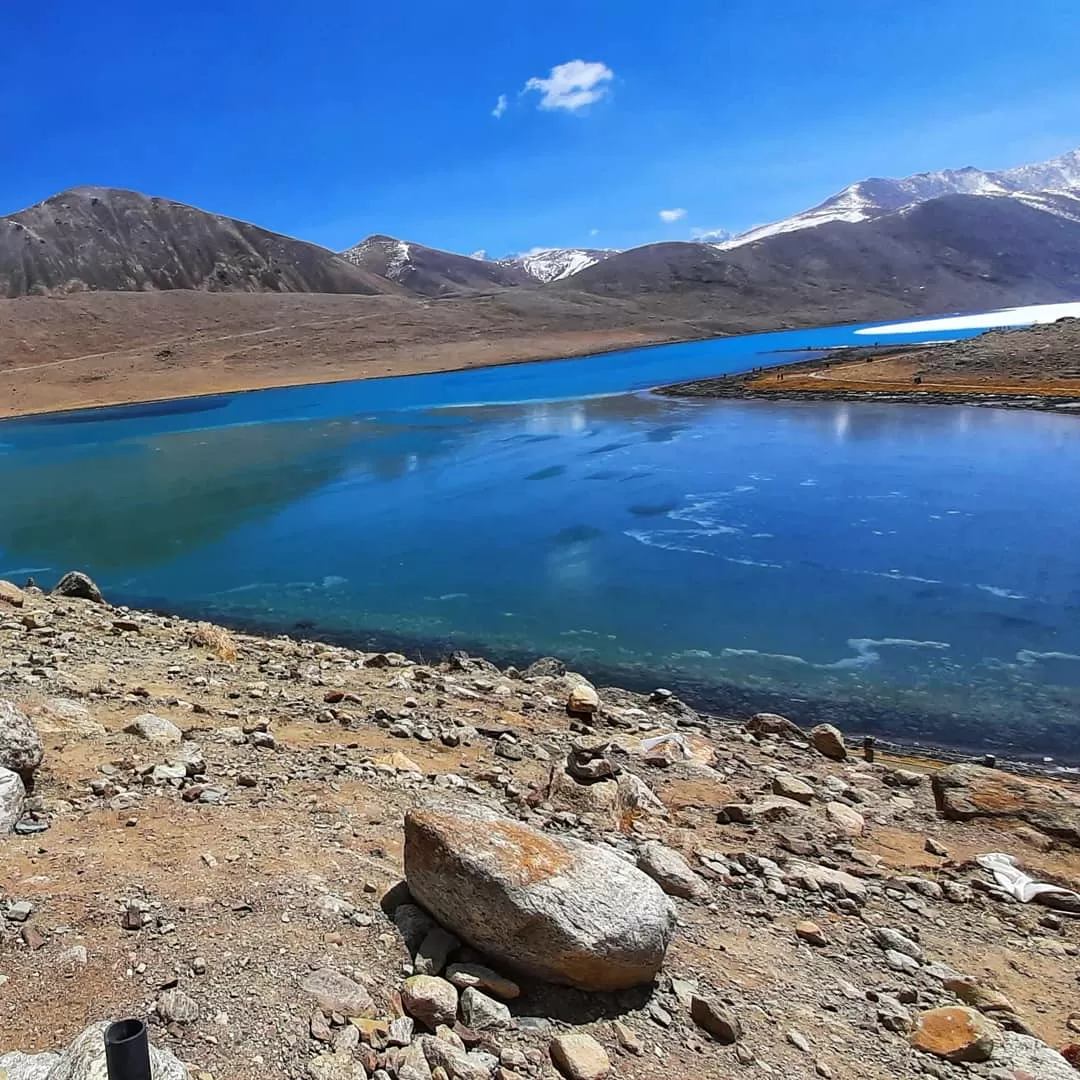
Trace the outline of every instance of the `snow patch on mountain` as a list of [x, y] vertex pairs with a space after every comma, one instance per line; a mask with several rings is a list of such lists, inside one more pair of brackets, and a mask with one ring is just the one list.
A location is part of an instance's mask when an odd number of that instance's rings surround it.
[[543, 248], [539, 247], [512, 257], [502, 260], [504, 265], [518, 266], [535, 279], [543, 283], [548, 283], [569, 277], [617, 253], [615, 250], [602, 249]]
[[985, 171], [970, 167], [918, 174], [899, 179], [873, 178], [857, 182], [809, 210], [780, 221], [757, 227], [714, 245], [721, 250], [728, 250], [772, 236], [814, 227], [831, 222], [860, 222], [913, 206], [931, 199], [954, 194], [1014, 198], [1041, 210], [1075, 220], [1074, 214], [1080, 211], [1080, 149], [1076, 149], [1049, 161], [998, 171]]
[[396, 281], [400, 279], [410, 260], [410, 247], [408, 243], [391, 237], [380, 235], [373, 235], [351, 248], [340, 253], [342, 258], [360, 267], [367, 267], [366, 256], [377, 252], [385, 262], [386, 268], [384, 276]]

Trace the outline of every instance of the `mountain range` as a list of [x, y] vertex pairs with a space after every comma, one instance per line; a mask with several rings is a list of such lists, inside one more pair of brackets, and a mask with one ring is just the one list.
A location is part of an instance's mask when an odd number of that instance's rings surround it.
[[1080, 296], [1080, 149], [1048, 162], [995, 172], [966, 168], [895, 179], [861, 180], [805, 212], [718, 242], [664, 242], [619, 252], [600, 249], [543, 249], [503, 260], [461, 255], [378, 234], [341, 253], [162, 198], [111, 188], [78, 187], [0, 220], [0, 297], [92, 291], [165, 291], [385, 294], [422, 299], [485, 296], [516, 290], [629, 301], [646, 317], [692, 319], [709, 332], [1075, 299]]

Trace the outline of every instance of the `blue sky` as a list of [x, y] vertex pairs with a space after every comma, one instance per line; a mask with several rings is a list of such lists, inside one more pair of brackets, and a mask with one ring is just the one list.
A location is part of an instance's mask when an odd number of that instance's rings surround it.
[[690, 239], [696, 230], [741, 229], [804, 209], [855, 179], [971, 164], [994, 169], [1045, 158], [1080, 145], [1080, 4], [1073, 0], [683, 0], [588, 0], [562, 5], [430, 2], [190, 0], [176, 5], [54, 1], [3, 6], [4, 91], [0, 98], [0, 213], [9, 213], [67, 187], [88, 183], [126, 187], [177, 199], [340, 249], [378, 231], [457, 251], [503, 254], [541, 246], [626, 246], [664, 239]]

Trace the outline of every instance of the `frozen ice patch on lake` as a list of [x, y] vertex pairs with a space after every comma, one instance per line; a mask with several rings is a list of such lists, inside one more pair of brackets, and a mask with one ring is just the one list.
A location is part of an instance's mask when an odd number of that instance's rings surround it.
[[1080, 301], [1053, 304], [1019, 307], [986, 313], [955, 315], [927, 320], [864, 327], [855, 331], [856, 335], [871, 336], [886, 334], [911, 334], [944, 331], [1017, 327], [1054, 322], [1061, 318], [1080, 317]]

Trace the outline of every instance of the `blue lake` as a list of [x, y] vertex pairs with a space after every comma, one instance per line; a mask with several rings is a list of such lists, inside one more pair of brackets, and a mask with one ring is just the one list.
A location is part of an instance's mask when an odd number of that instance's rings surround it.
[[712, 709], [774, 708], [802, 721], [830, 719], [848, 729], [957, 746], [1080, 761], [1080, 417], [951, 406], [683, 401], [648, 394], [648, 386], [796, 359], [788, 350], [942, 337], [940, 330], [861, 334], [845, 326], [636, 350], [593, 358], [409, 378], [270, 391], [0, 422], [0, 577], [51, 580], [74, 566], [91, 572], [111, 599], [272, 629], [434, 654], [458, 647], [514, 661], [551, 653], [600, 678], [645, 687], [663, 684]]

